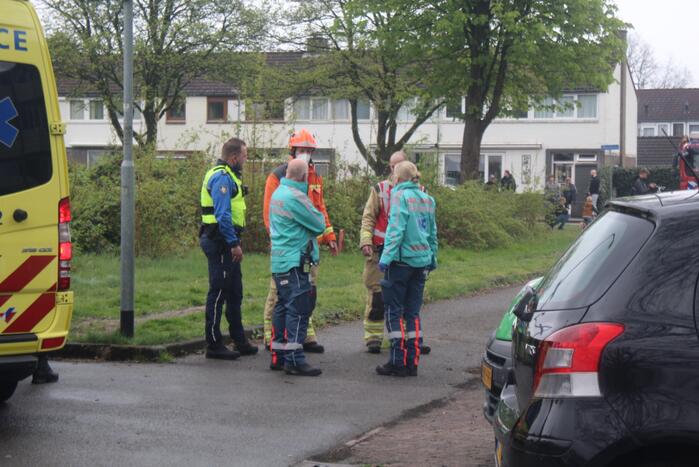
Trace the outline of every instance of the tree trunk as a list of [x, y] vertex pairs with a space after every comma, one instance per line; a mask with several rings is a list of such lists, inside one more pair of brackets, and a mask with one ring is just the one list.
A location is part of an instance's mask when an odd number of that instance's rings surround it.
[[482, 121], [466, 116], [462, 142], [460, 169], [460, 182], [462, 183], [468, 180], [476, 180], [480, 179], [479, 167], [479, 163], [481, 151], [481, 144], [484, 131], [484, 126]]

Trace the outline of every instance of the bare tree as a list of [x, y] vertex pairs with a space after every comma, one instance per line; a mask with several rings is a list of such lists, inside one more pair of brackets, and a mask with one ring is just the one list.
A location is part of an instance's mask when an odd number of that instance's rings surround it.
[[692, 80], [692, 75], [688, 67], [675, 63], [672, 58], [668, 58], [663, 65], [659, 65], [652, 46], [635, 33], [631, 33], [628, 37], [628, 42], [627, 57], [631, 75], [638, 89], [644, 89], [655, 88], [659, 89], [678, 88], [686, 87]]

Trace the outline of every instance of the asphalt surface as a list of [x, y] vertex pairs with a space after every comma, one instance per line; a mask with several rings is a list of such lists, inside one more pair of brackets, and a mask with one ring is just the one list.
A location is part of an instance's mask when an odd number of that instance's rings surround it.
[[375, 375], [374, 367], [387, 359], [386, 352], [379, 356], [364, 352], [360, 321], [321, 330], [318, 337], [328, 350], [324, 355], [309, 355], [309, 361], [322, 367], [325, 373], [319, 378], [292, 377], [268, 370], [269, 353], [230, 362], [205, 360], [202, 355], [194, 355], [164, 364], [57, 362], [52, 366], [61, 374], [58, 384], [34, 386], [23, 380], [10, 402], [0, 406], [0, 466], [68, 465], [75, 466], [128, 465], [197, 465], [274, 466], [293, 465], [323, 453], [337, 445], [400, 416], [404, 412], [454, 394], [457, 386], [476, 376], [465, 370], [479, 365], [484, 345], [518, 288], [509, 288], [470, 298], [436, 303], [423, 309], [424, 340], [434, 349], [430, 355], [423, 357], [418, 378], [392, 378]]

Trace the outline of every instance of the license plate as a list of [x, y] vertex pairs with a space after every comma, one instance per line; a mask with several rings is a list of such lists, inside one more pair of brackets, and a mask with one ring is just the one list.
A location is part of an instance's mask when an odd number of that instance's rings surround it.
[[495, 455], [496, 467], [501, 467], [502, 463], [502, 459], [503, 451], [502, 446], [496, 439], [496, 450]]
[[481, 373], [481, 378], [484, 385], [488, 390], [491, 390], [492, 386], [492, 375], [493, 371], [492, 367], [491, 367], [485, 363], [482, 364]]

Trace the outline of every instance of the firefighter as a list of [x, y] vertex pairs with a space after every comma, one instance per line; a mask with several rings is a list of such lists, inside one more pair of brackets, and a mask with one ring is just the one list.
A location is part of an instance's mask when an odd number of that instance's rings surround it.
[[323, 233], [326, 228], [325, 216], [313, 206], [307, 194], [308, 165], [304, 160], [297, 159], [289, 162], [284, 177], [272, 196], [270, 203], [271, 270], [277, 293], [277, 302], [274, 309], [271, 330], [272, 337], [270, 347], [272, 358], [270, 370], [284, 370], [288, 375], [303, 376], [318, 376], [323, 372], [318, 368], [311, 367], [305, 360], [304, 343], [313, 305], [312, 288], [310, 280], [310, 269], [319, 262], [317, 236]]
[[[201, 190], [202, 225], [200, 231], [200, 245], [207, 258], [209, 277], [209, 289], [206, 300], [205, 323], [205, 334], [207, 342], [206, 358], [232, 360], [244, 355], [255, 355], [259, 349], [247, 341], [242, 323], [241, 309], [243, 294], [241, 263], [243, 259], [240, 237], [245, 225], [246, 204], [244, 199], [245, 189], [241, 180], [243, 166], [247, 158], [247, 148], [245, 142], [237, 138], [231, 138], [222, 147], [221, 159], [205, 174]], [[224, 301], [226, 305], [226, 317], [229, 324], [229, 332], [234, 344], [235, 351], [228, 349], [223, 343], [220, 328], [221, 317]]]
[[[317, 142], [313, 135], [305, 129], [301, 130], [292, 134], [289, 140], [290, 155], [289, 160], [302, 160], [308, 164], [308, 195], [314, 207], [323, 214], [325, 221], [325, 228], [319, 237], [320, 243], [327, 244], [332, 255], [336, 256], [338, 252], [337, 247], [336, 237], [326, 209], [323, 192], [323, 179], [315, 170], [311, 157], [317, 146]], [[273, 194], [278, 187], [286, 172], [288, 165], [288, 161], [272, 171], [267, 178], [265, 188], [263, 211], [264, 222], [269, 233], [270, 227], [270, 202]], [[265, 344], [269, 350], [271, 340], [271, 325], [273, 312], [277, 299], [277, 294], [275, 281], [271, 280], [264, 311], [264, 332]], [[304, 345], [304, 351], [311, 353], [324, 353], [324, 347], [318, 343], [312, 321], [309, 317], [308, 331]], [[312, 304], [311, 313], [315, 307], [318, 266], [313, 264], [310, 273]]]
[[435, 200], [422, 191], [418, 183], [419, 173], [416, 166], [407, 160], [394, 166], [395, 186], [392, 190], [389, 224], [386, 231], [384, 247], [379, 260], [379, 269], [385, 274], [381, 284], [384, 301], [386, 305], [385, 322], [391, 344], [389, 362], [376, 368], [377, 374], [388, 376], [417, 376], [420, 355], [419, 342], [421, 331], [419, 312], [422, 305], [424, 288], [428, 273], [437, 267], [437, 230], [435, 218]]
[[[363, 274], [364, 283], [367, 290], [367, 297], [364, 318], [364, 339], [368, 353], [380, 354], [384, 331], [384, 305], [380, 282], [383, 276], [378, 267], [378, 261], [383, 249], [390, 208], [390, 195], [393, 184], [391, 180], [394, 168], [397, 164], [406, 160], [406, 154], [402, 151], [397, 151], [389, 158], [389, 166], [392, 174], [388, 179], [380, 182], [372, 187], [363, 212], [360, 239], [360, 247], [366, 259]], [[431, 351], [430, 347], [420, 342], [422, 354], [426, 355]]]

